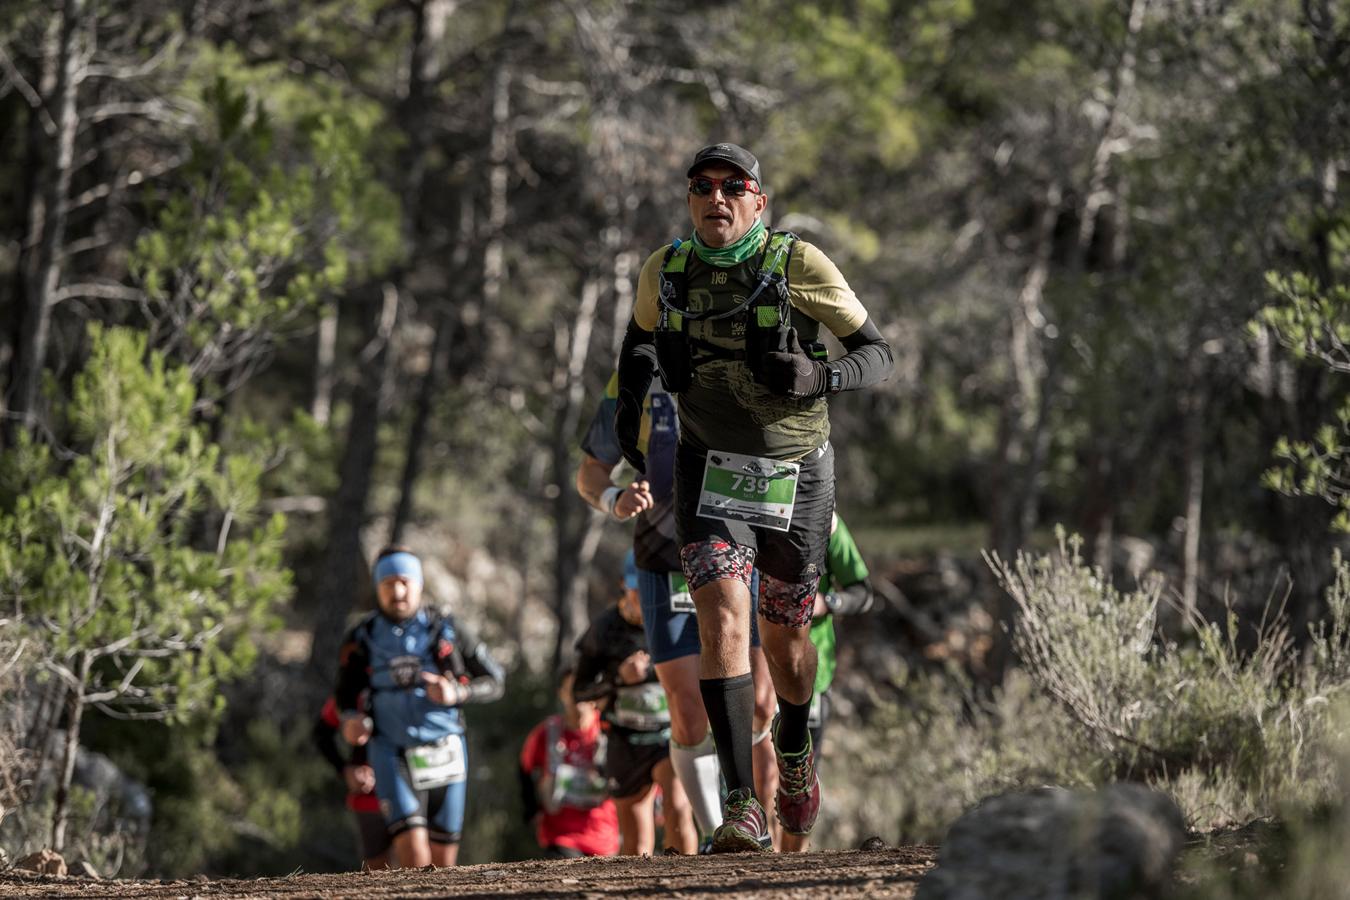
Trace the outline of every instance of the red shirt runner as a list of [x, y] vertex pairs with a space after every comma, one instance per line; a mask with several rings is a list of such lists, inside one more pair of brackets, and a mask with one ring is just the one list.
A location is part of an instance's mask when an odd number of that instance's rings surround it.
[[[620, 845], [617, 814], [613, 801], [607, 797], [598, 805], [583, 809], [563, 804], [553, 813], [543, 809], [538, 817], [537, 840], [541, 847], [559, 846], [568, 847], [587, 855], [604, 856], [617, 854]], [[569, 730], [560, 716], [555, 715], [536, 726], [526, 738], [520, 757], [521, 768], [536, 777], [556, 774], [554, 770], [560, 764], [584, 771], [593, 770], [600, 739], [600, 723], [597, 717], [591, 729]], [[549, 748], [550, 732], [557, 735], [556, 744]]]
[[[347, 808], [357, 813], [380, 813], [379, 799], [375, 793], [362, 793], [349, 791], [346, 798]], [[326, 701], [321, 712], [321, 721], [336, 734], [340, 726], [340, 719], [334, 697], [330, 696]], [[354, 748], [349, 765], [366, 765], [365, 747]]]

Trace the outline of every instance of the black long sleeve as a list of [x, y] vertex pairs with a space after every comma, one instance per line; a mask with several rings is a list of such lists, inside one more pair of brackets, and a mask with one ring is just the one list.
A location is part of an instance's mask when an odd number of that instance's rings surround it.
[[840, 391], [854, 390], [868, 387], [885, 381], [893, 373], [894, 361], [891, 348], [869, 317], [857, 331], [839, 340], [848, 353], [844, 356], [830, 362], [831, 366], [837, 367], [840, 372]]
[[617, 367], [619, 389], [621, 397], [626, 390], [640, 407], [649, 390], [651, 382], [657, 371], [654, 332], [643, 330], [634, 319], [630, 319], [621, 347]]
[[623, 456], [637, 472], [645, 472], [645, 456], [638, 447], [644, 401], [657, 368], [653, 332], [645, 331], [634, 320], [629, 323], [620, 352], [617, 369], [617, 399], [614, 423], [615, 436]]
[[369, 655], [364, 643], [357, 636], [357, 629], [353, 629], [347, 636], [342, 645], [339, 655], [338, 683], [335, 692], [335, 698], [338, 711], [343, 714], [358, 711], [361, 694], [369, 687]]
[[837, 615], [853, 615], [865, 613], [871, 608], [874, 599], [873, 590], [868, 579], [864, 579], [832, 592], [834, 603], [830, 611]]
[[470, 676], [468, 685], [470, 692], [464, 703], [488, 703], [500, 699], [505, 694], [505, 671], [492, 655], [484, 643], [474, 640], [471, 648], [465, 644], [465, 664]]
[[337, 738], [338, 729], [327, 722], [322, 715], [316, 719], [312, 732], [312, 739], [320, 754], [340, 775], [347, 764], [347, 760], [343, 756], [338, 747]]
[[576, 643], [576, 666], [573, 687], [574, 698], [579, 701], [596, 701], [612, 695], [616, 686], [611, 659], [600, 649], [597, 631], [597, 624], [592, 624]]
[[492, 702], [501, 698], [505, 692], [505, 672], [493, 657], [485, 644], [478, 640], [474, 634], [450, 618], [448, 622], [456, 638], [448, 655], [438, 657], [438, 665], [442, 672], [468, 687], [469, 692], [462, 704], [476, 704]]

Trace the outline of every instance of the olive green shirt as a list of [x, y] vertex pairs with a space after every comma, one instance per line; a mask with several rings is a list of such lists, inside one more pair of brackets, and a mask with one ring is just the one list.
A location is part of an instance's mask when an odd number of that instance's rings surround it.
[[[797, 400], [773, 393], [756, 381], [744, 360], [712, 358], [696, 366], [692, 386], [679, 394], [678, 409], [682, 439], [700, 448], [789, 460], [799, 459], [822, 446], [829, 438], [828, 406], [825, 397]], [[803, 343], [816, 338], [820, 324], [840, 338], [854, 333], [867, 321], [867, 313], [835, 265], [815, 245], [799, 240], [794, 245], [788, 267], [789, 298], [793, 322]], [[708, 265], [691, 252], [686, 268], [689, 310], [695, 312], [732, 309], [753, 292], [760, 256], [726, 269]], [[659, 275], [669, 244], [652, 254], [641, 269], [634, 311], [635, 322], [646, 331], [655, 331], [659, 321]], [[745, 316], [740, 314], [716, 321], [688, 321], [688, 334], [695, 339], [732, 351], [745, 348]]]

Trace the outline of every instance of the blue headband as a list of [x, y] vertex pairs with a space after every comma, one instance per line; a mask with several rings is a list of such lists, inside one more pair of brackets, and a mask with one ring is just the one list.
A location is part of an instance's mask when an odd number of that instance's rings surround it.
[[423, 577], [422, 566], [419, 559], [411, 553], [400, 551], [381, 557], [375, 565], [373, 576], [376, 585], [388, 577], [401, 576], [419, 584], [423, 584]]

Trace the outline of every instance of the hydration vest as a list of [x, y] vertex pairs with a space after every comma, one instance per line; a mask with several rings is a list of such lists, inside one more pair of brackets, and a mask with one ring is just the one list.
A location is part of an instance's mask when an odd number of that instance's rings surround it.
[[[690, 387], [696, 366], [716, 360], [745, 361], [758, 381], [759, 363], [765, 353], [787, 349], [787, 338], [792, 318], [787, 273], [793, 246], [798, 239], [792, 232], [772, 232], [767, 241], [758, 268], [755, 286], [748, 297], [730, 310], [694, 312], [688, 309], [688, 277], [686, 271], [694, 241], [676, 239], [666, 252], [659, 275], [659, 316], [654, 341], [661, 377], [667, 391], [675, 394]], [[689, 322], [726, 319], [738, 315], [745, 318], [744, 345], [740, 350], [729, 349], [689, 335]], [[815, 341], [803, 341], [802, 346], [812, 358], [823, 359], [828, 355], [825, 346]]]
[[554, 807], [567, 807], [584, 810], [602, 805], [608, 797], [608, 780], [604, 773], [607, 756], [607, 737], [603, 731], [599, 731], [596, 746], [589, 765], [579, 766], [568, 763], [564, 757], [566, 747], [563, 737], [563, 722], [561, 716], [552, 716], [547, 720], [546, 737], [548, 752], [546, 765], [548, 774], [553, 778], [553, 795], [550, 799]]

